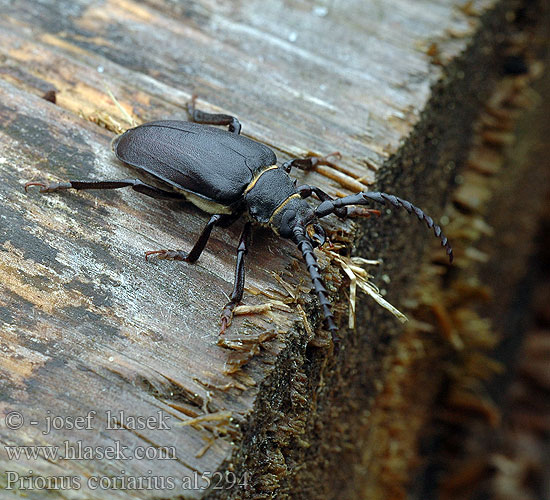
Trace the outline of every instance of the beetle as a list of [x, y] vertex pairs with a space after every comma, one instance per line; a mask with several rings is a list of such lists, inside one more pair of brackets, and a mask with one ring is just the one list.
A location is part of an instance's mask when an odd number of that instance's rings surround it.
[[[419, 208], [407, 201], [391, 194], [368, 191], [334, 199], [318, 187], [307, 185], [298, 186], [289, 174], [293, 167], [308, 170], [320, 164], [328, 164], [328, 157], [311, 157], [289, 160], [279, 166], [274, 152], [265, 145], [240, 135], [241, 123], [231, 115], [207, 113], [196, 109], [194, 96], [186, 107], [191, 121], [165, 120], [148, 122], [126, 131], [113, 140], [112, 148], [117, 158], [146, 176], [153, 178], [162, 188], [134, 179], [94, 181], [72, 181], [53, 183], [32, 181], [25, 184], [25, 192], [31, 186], [39, 186], [42, 193], [73, 189], [115, 189], [127, 187], [148, 196], [161, 199], [184, 200], [192, 203], [211, 216], [191, 250], [187, 253], [181, 250], [158, 250], [146, 252], [146, 259], [152, 256], [162, 259], [177, 260], [193, 263], [201, 256], [214, 226], [226, 227], [245, 214], [247, 219], [238, 243], [234, 285], [230, 300], [222, 309], [220, 335], [224, 333], [231, 323], [234, 309], [242, 299], [245, 280], [245, 258], [250, 242], [252, 223], [268, 226], [279, 236], [292, 240], [298, 247], [303, 257], [321, 306], [325, 322], [336, 342], [337, 330], [327, 294], [313, 248], [326, 242], [325, 232], [318, 221], [332, 213], [343, 219], [350, 216], [368, 216], [379, 211], [356, 206], [373, 202], [402, 208], [415, 215], [429, 227], [440, 240], [451, 262], [453, 258], [452, 247], [437, 224]], [[305, 200], [314, 194], [322, 202], [314, 208]], [[209, 125], [228, 126], [226, 130]], [[307, 232], [311, 226], [312, 236]]]

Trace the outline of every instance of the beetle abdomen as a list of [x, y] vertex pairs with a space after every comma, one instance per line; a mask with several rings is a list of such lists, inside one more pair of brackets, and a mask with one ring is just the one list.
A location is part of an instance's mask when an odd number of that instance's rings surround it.
[[268, 148], [247, 138], [219, 129], [190, 122], [167, 120], [147, 123], [127, 131], [114, 140], [113, 149], [117, 157], [124, 162], [158, 178], [179, 190], [192, 193], [220, 205], [229, 206], [240, 201], [243, 193], [257, 169], [276, 162], [275, 154]]

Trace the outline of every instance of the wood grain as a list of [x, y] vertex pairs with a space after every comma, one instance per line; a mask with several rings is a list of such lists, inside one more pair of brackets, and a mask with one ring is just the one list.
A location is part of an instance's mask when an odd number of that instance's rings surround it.
[[[358, 331], [338, 357], [327, 347], [297, 248], [262, 229], [256, 232], [247, 263], [246, 305], [288, 304], [292, 307], [273, 307], [269, 313], [236, 318], [228, 334], [233, 350], [217, 346], [218, 315], [231, 289], [240, 224], [215, 232], [196, 266], [173, 262], [144, 262], [144, 251], [162, 248], [189, 248], [208, 219], [193, 207], [147, 199], [130, 190], [44, 194], [22, 188], [28, 180], [115, 179], [131, 176], [113, 157], [109, 145], [116, 129], [131, 126], [107, 94], [109, 89], [136, 122], [172, 117], [185, 118], [185, 102], [197, 92], [201, 109], [228, 112], [241, 118], [244, 134], [273, 147], [280, 159], [341, 151], [340, 167], [297, 176], [339, 196], [372, 185], [396, 184], [402, 196], [412, 195], [439, 210], [468, 134], [476, 104], [473, 99], [461, 113], [455, 129], [438, 135], [452, 117], [436, 103], [461, 102], [461, 93], [477, 83], [445, 72], [484, 28], [480, 14], [499, 16], [496, 1], [475, 1], [476, 16], [463, 12], [457, 0], [313, 2], [309, 1], [177, 2], [169, 0], [41, 1], [1, 1], [0, 38], [0, 245], [1, 399], [2, 413], [21, 412], [23, 427], [11, 431], [0, 425], [2, 445], [62, 445], [66, 441], [96, 447], [120, 442], [129, 451], [175, 446], [176, 459], [11, 459], [1, 450], [2, 469], [35, 478], [70, 475], [80, 479], [82, 488], [51, 489], [51, 498], [202, 498], [206, 491], [181, 486], [188, 480], [221, 470], [250, 475], [250, 490], [209, 491], [212, 496], [267, 498], [277, 490], [291, 495], [293, 481], [315, 451], [336, 457], [354, 448], [350, 435], [327, 430], [346, 414], [368, 412], [380, 354], [371, 344], [398, 331], [397, 322], [364, 300]], [[384, 236], [390, 218], [358, 227], [358, 247], [366, 258], [381, 257], [387, 262], [380, 274], [391, 274], [395, 299], [406, 292], [408, 271], [417, 268], [425, 236], [400, 216]], [[176, 488], [92, 490], [88, 478], [122, 476], [175, 478]], [[169, 416], [170, 429], [106, 430], [106, 411], [141, 416]], [[84, 416], [96, 411], [93, 429], [59, 429], [44, 433], [48, 416]], [[333, 483], [313, 485], [309, 476], [300, 487], [314, 498], [335, 488]], [[335, 297], [344, 277], [325, 259], [327, 280]], [[352, 242], [352, 224], [331, 222], [334, 238]], [[341, 288], [335, 308], [346, 323], [346, 294]], [[56, 105], [40, 97], [55, 89]], [[39, 489], [28, 488], [28, 498], [43, 498]], [[437, 65], [429, 47], [437, 42]], [[333, 457], [318, 469], [326, 474]], [[207, 418], [180, 426], [191, 418]], [[471, 52], [482, 54], [480, 43]]]

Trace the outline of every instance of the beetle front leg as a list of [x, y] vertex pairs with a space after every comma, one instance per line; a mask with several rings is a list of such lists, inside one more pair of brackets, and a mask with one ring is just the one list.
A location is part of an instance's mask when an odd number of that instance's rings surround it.
[[[373, 215], [380, 216], [380, 211], [375, 209], [371, 209], [363, 207], [336, 207], [333, 213], [337, 216], [342, 219], [349, 217], [363, 217], [367, 218]], [[319, 188], [315, 186], [303, 185], [296, 188], [302, 198], [307, 198], [314, 193], [321, 202], [335, 200], [329, 195]]]
[[193, 95], [187, 106], [187, 111], [190, 117], [190, 121], [201, 124], [220, 125], [228, 126], [229, 132], [239, 135], [241, 130], [241, 125], [237, 118], [230, 115], [223, 114], [209, 113], [195, 109], [195, 103], [197, 96]]
[[232, 294], [230, 300], [225, 306], [221, 315], [221, 324], [220, 335], [224, 334], [226, 329], [231, 323], [234, 309], [241, 300], [243, 295], [245, 282], [245, 261], [244, 256], [247, 254], [250, 243], [251, 229], [251, 223], [247, 222], [244, 227], [240, 239], [237, 255], [237, 259], [235, 273], [235, 280]]
[[322, 157], [310, 157], [294, 159], [288, 161], [283, 163], [282, 167], [288, 174], [293, 167], [298, 168], [304, 170], [310, 170], [314, 168], [318, 165], [333, 165], [333, 162], [329, 159], [332, 157], [336, 158], [340, 158], [341, 154], [338, 152], [334, 152]]
[[[307, 198], [314, 194], [317, 196], [320, 201], [331, 201], [334, 199], [332, 197], [319, 188], [315, 186], [303, 185], [296, 188], [298, 192], [302, 198]], [[334, 212], [338, 217], [343, 218], [347, 217], [347, 208], [337, 208]]]

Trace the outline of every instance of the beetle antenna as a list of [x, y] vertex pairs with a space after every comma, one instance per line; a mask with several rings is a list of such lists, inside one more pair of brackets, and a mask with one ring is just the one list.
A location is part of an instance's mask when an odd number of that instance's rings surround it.
[[446, 236], [444, 235], [440, 226], [434, 223], [433, 219], [417, 207], [408, 201], [387, 193], [379, 192], [362, 192], [357, 194], [331, 200], [324, 201], [315, 209], [315, 215], [320, 218], [324, 217], [334, 212], [339, 208], [351, 205], [365, 205], [368, 201], [372, 201], [383, 204], [388, 203], [399, 208], [405, 208], [409, 214], [413, 213], [417, 216], [419, 220], [424, 221], [429, 228], [433, 228], [435, 236], [439, 238], [443, 247], [445, 248], [451, 264], [453, 260], [453, 253], [452, 248]]
[[334, 342], [338, 340], [336, 333], [337, 329], [331, 309], [327, 291], [322, 280], [318, 264], [313, 249], [312, 243], [305, 233], [304, 228], [300, 226], [296, 226], [293, 231], [294, 233], [294, 240], [301, 251], [311, 278], [315, 291], [319, 299], [328, 328], [332, 334]]

